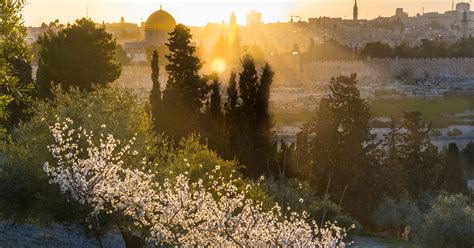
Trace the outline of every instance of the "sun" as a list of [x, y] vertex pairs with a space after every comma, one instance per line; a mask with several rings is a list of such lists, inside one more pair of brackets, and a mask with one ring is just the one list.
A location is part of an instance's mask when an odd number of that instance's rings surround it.
[[225, 61], [224, 60], [220, 58], [217, 58], [212, 61], [211, 66], [212, 71], [217, 73], [221, 73], [225, 71], [226, 67], [227, 66]]

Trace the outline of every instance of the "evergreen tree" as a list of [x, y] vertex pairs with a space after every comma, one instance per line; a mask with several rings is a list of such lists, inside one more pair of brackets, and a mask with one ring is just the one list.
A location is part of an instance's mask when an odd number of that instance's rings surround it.
[[467, 183], [461, 159], [459, 149], [455, 143], [449, 143], [448, 149], [445, 160], [437, 172], [436, 185], [439, 190], [445, 191], [451, 193], [463, 193], [465, 194], [469, 192], [467, 187]]
[[380, 197], [378, 191], [370, 190], [379, 185], [380, 168], [374, 156], [376, 147], [369, 123], [370, 117], [370, 110], [367, 102], [361, 98], [357, 85], [356, 74], [349, 76], [341, 76], [331, 79], [330, 86], [331, 92], [329, 98], [321, 101], [319, 112], [314, 122], [308, 125], [306, 132], [316, 135], [309, 145], [312, 159], [313, 177], [311, 181], [318, 194], [340, 204], [355, 217], [365, 222]]
[[467, 161], [473, 169], [474, 167], [474, 142], [470, 141], [463, 150], [463, 155], [467, 160]]
[[201, 124], [202, 126], [201, 131], [201, 135], [207, 138], [209, 148], [210, 148], [216, 151], [222, 156], [228, 156], [228, 141], [225, 129], [224, 119], [224, 115], [222, 109], [221, 103], [220, 84], [217, 74], [210, 75], [211, 82], [208, 88], [208, 97], [206, 107], [206, 113], [202, 117]]
[[220, 88], [221, 84], [220, 84], [218, 76], [215, 74], [211, 77], [213, 78], [212, 83], [209, 87], [209, 95], [210, 93], [209, 100], [209, 109], [212, 119], [216, 120], [220, 122], [222, 121], [223, 117], [221, 102]]
[[257, 132], [256, 128], [257, 124], [257, 119], [256, 106], [258, 87], [258, 76], [255, 63], [253, 59], [250, 55], [245, 55], [242, 60], [242, 70], [239, 75], [239, 91], [240, 103], [238, 113], [238, 121], [239, 135], [235, 137], [238, 140], [230, 142], [236, 144], [237, 149], [235, 154], [239, 160], [241, 162], [245, 165], [244, 174], [248, 176], [258, 177], [265, 171], [261, 168], [266, 165], [257, 164], [257, 160], [258, 154], [255, 140], [257, 136]]
[[256, 103], [258, 88], [258, 76], [255, 63], [253, 58], [249, 55], [245, 55], [242, 60], [242, 71], [239, 75], [239, 89], [241, 101], [241, 107], [243, 114], [247, 117], [250, 124], [254, 124], [256, 121], [256, 115], [255, 111]]
[[169, 42], [166, 44], [170, 52], [166, 57], [170, 63], [166, 67], [169, 78], [167, 84], [167, 89], [176, 89], [183, 100], [183, 104], [187, 106], [192, 113], [199, 113], [206, 94], [206, 85], [205, 83], [199, 74], [199, 72], [202, 67], [202, 63], [199, 58], [195, 55], [196, 48], [191, 43], [192, 36], [189, 28], [179, 23], [170, 34]]
[[104, 27], [97, 28], [95, 23], [88, 19], [82, 18], [66, 28], [56, 33], [52, 32], [48, 32], [39, 38], [38, 43], [40, 46], [37, 77], [40, 97], [52, 97], [50, 91], [51, 83], [60, 84], [64, 88], [76, 87], [88, 91], [92, 90], [94, 84], [99, 86], [104, 85], [115, 80], [120, 76], [121, 68], [115, 57], [116, 43], [111, 34], [106, 32]]
[[207, 95], [207, 90], [206, 81], [198, 74], [203, 64], [195, 54], [196, 48], [191, 45], [191, 38], [190, 29], [179, 23], [170, 34], [169, 42], [166, 44], [170, 52], [166, 57], [170, 63], [166, 67], [169, 76], [166, 89], [164, 90], [160, 113], [162, 114], [158, 120], [159, 129], [177, 140], [199, 130], [200, 126], [199, 119], [203, 105]]
[[298, 133], [296, 137], [295, 148], [295, 152], [293, 166], [294, 167], [292, 170], [296, 177], [307, 181], [311, 181], [312, 176], [310, 168], [310, 159], [311, 161], [309, 146], [309, 133], [307, 132], [308, 128], [303, 127], [302, 131]]
[[151, 77], [153, 84], [150, 96], [150, 101], [152, 118], [155, 130], [158, 130], [158, 126], [157, 119], [160, 118], [159, 115], [159, 111], [162, 99], [161, 98], [161, 92], [159, 78], [159, 56], [157, 51], [155, 50], [152, 57], [151, 66], [152, 72]]
[[270, 88], [273, 81], [274, 73], [268, 63], [266, 63], [263, 68], [263, 70], [260, 79], [256, 96], [256, 105], [255, 109], [257, 117], [257, 131], [259, 135], [263, 139], [267, 140], [271, 138], [270, 130], [274, 125], [271, 114], [269, 108]]
[[244, 173], [248, 176], [257, 177], [263, 174], [274, 173], [278, 172], [276, 168], [271, 169], [276, 161], [275, 147], [272, 143], [272, 136], [271, 129], [273, 126], [272, 116], [269, 110], [269, 105], [270, 89], [273, 79], [273, 72], [268, 64], [264, 65], [260, 78], [257, 72], [255, 62], [252, 56], [247, 55], [242, 58], [242, 70], [239, 75], [238, 88], [237, 90], [236, 75], [232, 72], [227, 91], [228, 98], [225, 104], [225, 118], [226, 132], [229, 138], [229, 142], [231, 153], [236, 158], [245, 165]]
[[384, 149], [384, 154], [379, 154], [383, 159], [382, 177], [385, 178], [381, 191], [386, 192], [387, 196], [397, 198], [404, 196], [406, 192], [406, 187], [402, 163], [400, 156], [400, 151], [401, 137], [400, 128], [395, 122], [392, 117], [389, 133], [385, 134], [382, 145]]
[[[273, 153], [275, 150], [273, 146], [272, 141], [273, 135], [271, 131], [274, 125], [273, 118], [270, 112], [269, 106], [270, 92], [270, 88], [273, 81], [274, 73], [268, 63], [266, 63], [263, 68], [260, 77], [256, 97], [255, 107], [256, 117], [256, 125], [255, 127], [257, 136], [255, 137], [256, 153], [260, 155], [259, 159], [256, 162], [260, 164], [260, 167], [263, 164], [271, 165], [273, 158]], [[261, 173], [264, 172], [263, 169], [260, 169]]]
[[437, 149], [431, 142], [430, 138], [431, 126], [422, 120], [422, 114], [416, 111], [414, 112], [405, 112], [401, 127], [403, 131], [401, 134], [400, 155], [401, 161], [403, 168], [403, 177], [405, 180], [407, 192], [413, 197], [417, 197], [421, 194], [429, 191], [433, 189], [433, 183], [435, 176], [435, 166], [439, 163], [438, 158], [439, 160]]
[[229, 148], [232, 154], [236, 154], [239, 148], [239, 144], [238, 139], [240, 134], [239, 123], [239, 109], [240, 105], [239, 102], [239, 98], [237, 86], [236, 76], [235, 72], [231, 72], [231, 73], [227, 90], [227, 99], [224, 105], [225, 119], [225, 132], [229, 139]]

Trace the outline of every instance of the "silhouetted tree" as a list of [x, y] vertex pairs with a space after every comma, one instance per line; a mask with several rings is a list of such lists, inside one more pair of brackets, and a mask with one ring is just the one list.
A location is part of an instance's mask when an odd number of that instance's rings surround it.
[[255, 63], [252, 57], [247, 55], [242, 58], [242, 70], [239, 75], [239, 91], [240, 103], [238, 112], [239, 128], [239, 135], [236, 137], [238, 141], [230, 141], [233, 143], [237, 143], [236, 157], [247, 167], [244, 169], [244, 173], [248, 176], [260, 176], [265, 170], [265, 165], [257, 164], [257, 158], [259, 155], [256, 150], [257, 149], [255, 140], [257, 136], [257, 115], [256, 110], [258, 86], [258, 76]]
[[159, 117], [160, 119], [159, 113], [161, 102], [162, 101], [161, 96], [161, 89], [159, 79], [159, 56], [157, 51], [155, 50], [153, 53], [151, 64], [151, 68], [152, 72], [151, 77], [153, 83], [152, 88], [149, 99], [150, 101], [152, 118], [155, 130], [158, 130], [158, 125], [157, 121]]
[[229, 139], [229, 147], [232, 154], [236, 154], [239, 148], [239, 131], [240, 133], [239, 124], [239, 110], [240, 105], [239, 102], [239, 98], [237, 86], [236, 76], [235, 72], [231, 72], [231, 73], [227, 90], [227, 99], [224, 105], [225, 119], [225, 126], [226, 134]]
[[208, 86], [208, 94], [206, 102], [206, 110], [205, 114], [201, 118], [201, 126], [202, 124], [201, 133], [202, 137], [207, 138], [209, 148], [210, 148], [216, 151], [222, 156], [226, 157], [229, 155], [228, 148], [229, 150], [228, 141], [228, 137], [225, 129], [224, 116], [221, 104], [222, 100], [220, 89], [221, 85], [217, 74], [214, 74], [209, 77], [211, 82]]
[[270, 87], [272, 83], [274, 74], [271, 68], [268, 64], [264, 65], [260, 77], [259, 77], [253, 56], [247, 55], [242, 58], [242, 70], [239, 75], [238, 88], [237, 86], [235, 73], [232, 73], [230, 79], [227, 91], [228, 98], [225, 104], [225, 120], [226, 132], [229, 137], [229, 141], [231, 156], [235, 157], [245, 165], [244, 172], [247, 176], [257, 177], [263, 174], [268, 174], [277, 173], [276, 168], [272, 168], [275, 162], [275, 147], [272, 141], [273, 136], [271, 130], [273, 126], [272, 116], [269, 110]]
[[430, 141], [431, 126], [423, 121], [421, 112], [405, 112], [401, 127], [403, 131], [401, 134], [400, 155], [404, 173], [403, 177], [406, 181], [406, 188], [411, 197], [417, 197], [421, 194], [432, 190], [435, 176], [435, 167], [439, 162], [439, 158], [437, 148]]
[[158, 125], [160, 130], [172, 137], [177, 141], [186, 136], [199, 130], [200, 126], [199, 119], [203, 105], [207, 95], [207, 88], [205, 80], [198, 74], [203, 64], [195, 54], [196, 48], [191, 43], [192, 36], [189, 28], [179, 23], [170, 34], [169, 42], [166, 44], [170, 52], [166, 57], [170, 63], [166, 67], [169, 76], [166, 88], [163, 92], [163, 97], [160, 111], [161, 115], [158, 119]]
[[328, 197], [335, 202], [339, 203], [353, 215], [361, 220], [367, 220], [378, 199], [380, 192], [367, 189], [379, 186], [380, 165], [373, 159], [376, 146], [369, 122], [370, 118], [370, 111], [368, 103], [361, 97], [357, 85], [356, 73], [348, 77], [342, 76], [331, 79], [330, 86], [331, 92], [329, 98], [321, 100], [319, 111], [314, 121], [307, 125], [307, 134], [314, 134], [314, 138], [310, 139], [309, 148], [311, 156], [312, 174], [311, 183], [320, 196]]
[[400, 151], [400, 146], [402, 137], [400, 132], [401, 128], [396, 124], [392, 117], [392, 119], [388, 133], [384, 135], [384, 138], [382, 144], [384, 154], [379, 155], [383, 159], [382, 164], [382, 175], [384, 183], [380, 190], [384, 192], [388, 197], [398, 198], [404, 196], [406, 193], [406, 187]]
[[271, 85], [273, 81], [274, 73], [267, 62], [263, 67], [260, 77], [256, 97], [255, 109], [256, 115], [256, 124], [255, 128], [257, 133], [256, 140], [256, 151], [260, 156], [260, 163], [270, 164], [273, 157], [272, 152], [274, 152], [272, 141], [273, 135], [271, 131], [274, 125], [273, 118], [269, 108], [270, 90]]
[[223, 118], [223, 116], [221, 104], [220, 85], [219, 79], [217, 75], [215, 73], [212, 77], [213, 79], [211, 84], [209, 87], [210, 96], [209, 97], [209, 110], [213, 119], [221, 121]]
[[467, 160], [470, 165], [474, 168], [474, 142], [470, 141], [463, 150], [463, 155]]
[[455, 143], [449, 143], [448, 149], [444, 163], [441, 163], [441, 166], [437, 172], [436, 183], [437, 189], [451, 193], [461, 193], [465, 194], [469, 192], [467, 187], [467, 183], [460, 155], [459, 149]]
[[364, 46], [360, 52], [360, 56], [365, 59], [369, 57], [374, 58], [383, 58], [392, 57], [393, 55], [392, 48], [387, 44], [386, 44], [379, 42], [374, 42], [372, 43], [368, 43]]
[[326, 40], [321, 44], [317, 45], [316, 46], [313, 39], [311, 39], [309, 48], [307, 53], [302, 56], [308, 60], [347, 60], [354, 59], [355, 57], [352, 51], [349, 47], [343, 45], [332, 39]]
[[39, 85], [39, 93], [41, 97], [51, 97], [51, 83], [60, 84], [66, 89], [73, 86], [85, 90], [91, 90], [93, 85], [104, 85], [107, 83], [112, 82], [120, 76], [121, 70], [120, 65], [115, 59], [116, 43], [111, 34], [107, 33], [103, 27], [97, 28], [95, 23], [88, 19], [82, 18], [66, 28], [56, 33], [50, 31], [41, 36], [38, 41], [40, 47], [37, 76], [37, 80]]

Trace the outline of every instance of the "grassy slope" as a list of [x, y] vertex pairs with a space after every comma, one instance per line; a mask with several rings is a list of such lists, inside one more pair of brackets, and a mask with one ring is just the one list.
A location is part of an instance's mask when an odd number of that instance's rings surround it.
[[461, 113], [470, 108], [470, 104], [469, 100], [463, 97], [444, 97], [428, 99], [413, 98], [399, 99], [377, 99], [371, 101], [372, 112], [375, 117], [386, 116], [395, 116], [399, 115], [404, 111], [419, 111], [423, 113], [425, 119], [429, 121], [433, 121], [438, 119], [447, 114]]
[[[431, 122], [436, 126], [445, 126], [451, 124], [458, 124], [454, 118], [447, 119], [442, 117], [449, 114], [461, 113], [471, 108], [472, 108], [472, 101], [465, 97], [453, 96], [448, 97], [428, 98], [425, 99], [421, 98], [388, 99], [375, 99], [370, 101], [372, 115], [375, 117], [388, 117], [392, 116], [397, 119], [402, 116], [403, 111], [421, 111], [426, 121]], [[274, 119], [277, 125], [291, 125], [295, 122], [307, 122], [313, 119], [315, 115], [315, 111], [300, 111], [295, 113], [285, 112], [278, 112], [274, 113]]]

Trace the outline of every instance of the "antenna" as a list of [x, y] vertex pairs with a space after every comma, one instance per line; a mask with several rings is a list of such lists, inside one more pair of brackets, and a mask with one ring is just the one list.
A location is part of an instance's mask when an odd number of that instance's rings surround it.
[[89, 18], [89, 3], [87, 0], [86, 7], [86, 17]]

